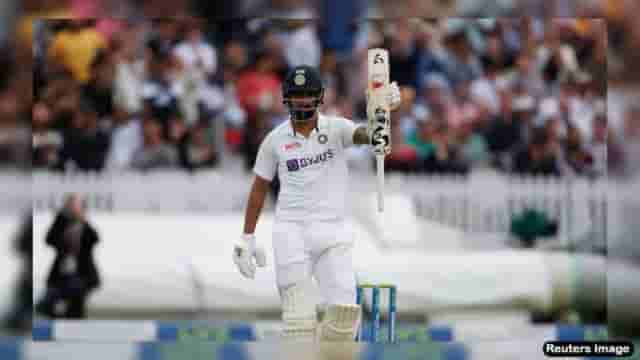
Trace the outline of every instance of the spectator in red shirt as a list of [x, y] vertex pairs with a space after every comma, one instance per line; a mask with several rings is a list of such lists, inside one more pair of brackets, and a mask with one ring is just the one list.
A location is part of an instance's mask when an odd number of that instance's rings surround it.
[[244, 140], [243, 152], [246, 157], [246, 162], [247, 168], [251, 168], [260, 143], [265, 134], [266, 118], [266, 114], [276, 112], [282, 107], [281, 93], [281, 83], [275, 71], [276, 67], [276, 60], [270, 52], [260, 50], [257, 55], [254, 65], [244, 72], [239, 75], [236, 85], [236, 93], [240, 106], [244, 109], [247, 114], [247, 122], [243, 136]]
[[278, 100], [281, 85], [280, 80], [276, 73], [275, 68], [276, 65], [274, 57], [269, 53], [264, 51], [259, 51], [255, 61], [254, 66], [239, 75], [236, 86], [236, 93], [241, 106], [247, 111], [249, 118], [253, 117], [258, 110], [268, 110], [274, 106], [274, 102]]

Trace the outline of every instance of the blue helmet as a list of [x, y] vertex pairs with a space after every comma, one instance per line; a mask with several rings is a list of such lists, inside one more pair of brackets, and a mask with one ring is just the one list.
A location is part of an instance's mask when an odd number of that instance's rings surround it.
[[[319, 72], [311, 66], [301, 65], [294, 68], [288, 73], [283, 83], [283, 102], [288, 108], [291, 116], [294, 121], [303, 121], [309, 119], [314, 115], [318, 108], [323, 103], [324, 91], [324, 87]], [[299, 109], [290, 99], [297, 96], [306, 96], [314, 98], [312, 104]]]

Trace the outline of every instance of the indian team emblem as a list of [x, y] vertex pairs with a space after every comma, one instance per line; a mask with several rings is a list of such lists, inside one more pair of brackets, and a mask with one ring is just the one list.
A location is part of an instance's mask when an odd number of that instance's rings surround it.
[[294, 81], [295, 85], [300, 86], [304, 85], [306, 83], [306, 79], [304, 75], [302, 74], [298, 74], [294, 77]]
[[320, 134], [318, 137], [318, 142], [321, 144], [326, 144], [328, 140], [328, 136], [325, 134]]

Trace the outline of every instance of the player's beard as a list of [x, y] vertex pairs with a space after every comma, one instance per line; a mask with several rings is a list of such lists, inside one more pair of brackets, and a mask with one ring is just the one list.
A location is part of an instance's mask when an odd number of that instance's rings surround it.
[[317, 111], [318, 110], [314, 110], [312, 111], [308, 111], [302, 112], [305, 114], [291, 114], [292, 118], [292, 119], [296, 124], [300, 124], [300, 125], [308, 123], [313, 118]]
[[305, 110], [290, 110], [290, 114], [292, 121], [293, 121], [297, 124], [301, 125], [306, 123], [310, 121], [316, 114], [318, 110], [318, 108], [316, 107], [311, 109]]

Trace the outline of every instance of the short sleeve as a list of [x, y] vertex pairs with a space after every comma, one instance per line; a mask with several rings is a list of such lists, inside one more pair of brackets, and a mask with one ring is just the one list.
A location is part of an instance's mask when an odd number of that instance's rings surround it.
[[277, 157], [274, 150], [273, 135], [269, 134], [263, 141], [259, 148], [254, 167], [253, 171], [257, 175], [266, 180], [271, 181], [275, 176], [277, 169], [277, 163], [278, 165]]
[[345, 148], [353, 145], [353, 135], [355, 131], [359, 126], [351, 120], [342, 117], [338, 117], [334, 119], [336, 124], [339, 135], [342, 140], [343, 145]]

